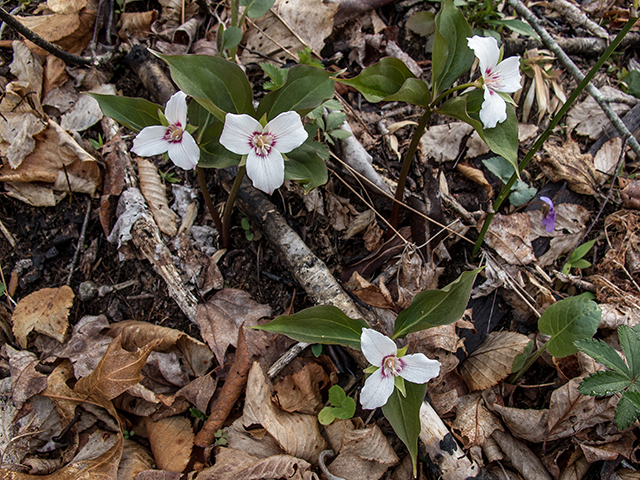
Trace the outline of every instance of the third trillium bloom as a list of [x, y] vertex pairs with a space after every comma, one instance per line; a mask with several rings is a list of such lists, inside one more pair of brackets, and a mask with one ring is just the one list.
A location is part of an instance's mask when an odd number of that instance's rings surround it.
[[400, 356], [395, 342], [388, 337], [372, 329], [365, 328], [362, 332], [361, 339], [361, 349], [366, 358], [374, 367], [378, 367], [366, 380], [360, 396], [360, 401], [364, 409], [371, 410], [386, 404], [395, 387], [396, 376], [413, 383], [423, 384], [438, 376], [441, 364], [437, 361], [429, 359], [422, 353]]
[[170, 159], [178, 166], [186, 170], [196, 169], [200, 155], [199, 147], [191, 135], [186, 131], [187, 119], [187, 112], [186, 93], [179, 91], [168, 100], [164, 113], [169, 126], [157, 125], [146, 127], [134, 138], [132, 152], [139, 156], [146, 157], [157, 155], [167, 152]]
[[246, 169], [248, 177], [252, 180], [254, 187], [270, 195], [283, 184], [285, 167], [283, 153], [288, 153], [303, 144], [308, 135], [304, 128], [299, 114], [293, 111], [288, 111], [280, 114], [269, 122], [264, 127], [254, 118], [245, 114], [226, 114], [223, 131], [220, 137], [220, 143], [231, 152], [242, 155], [246, 155]]
[[480, 118], [485, 128], [493, 128], [499, 123], [503, 122], [507, 119], [506, 100], [500, 95], [518, 91], [521, 87], [521, 76], [519, 70], [520, 62], [519, 57], [511, 57], [499, 62], [501, 53], [496, 38], [475, 36], [467, 39], [468, 44], [478, 59], [484, 85], [484, 100], [480, 112]]

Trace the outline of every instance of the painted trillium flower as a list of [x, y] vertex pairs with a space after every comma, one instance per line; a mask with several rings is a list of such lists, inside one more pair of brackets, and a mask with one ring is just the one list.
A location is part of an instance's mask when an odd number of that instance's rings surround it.
[[254, 187], [270, 195], [283, 184], [285, 168], [283, 154], [291, 151], [303, 144], [308, 135], [304, 128], [299, 114], [293, 111], [288, 111], [280, 114], [269, 122], [264, 127], [254, 118], [245, 114], [234, 114], [228, 113], [225, 118], [225, 123], [220, 139], [220, 143], [231, 152], [247, 156], [246, 163], [246, 171], [248, 176], [252, 181]]
[[413, 383], [422, 384], [438, 376], [441, 364], [435, 360], [428, 359], [424, 354], [420, 353], [410, 355], [398, 356], [398, 350], [394, 341], [388, 337], [372, 329], [364, 328], [361, 335], [361, 349], [367, 360], [375, 367], [379, 367], [366, 379], [365, 384], [361, 392], [360, 401], [364, 409], [371, 410], [386, 404], [394, 389], [396, 376]]
[[506, 101], [499, 93], [513, 93], [521, 88], [520, 82], [521, 78], [519, 70], [519, 57], [510, 57], [498, 63], [500, 56], [500, 51], [496, 38], [475, 36], [467, 39], [468, 45], [474, 52], [479, 61], [479, 65], [484, 84], [484, 100], [480, 112], [480, 118], [485, 128], [493, 128], [499, 123], [504, 122], [507, 118]]
[[556, 213], [553, 203], [551, 199], [545, 196], [541, 196], [540, 200], [544, 202], [541, 208], [542, 215], [543, 215], [541, 223], [545, 228], [548, 233], [552, 233], [555, 229]]
[[178, 166], [186, 170], [194, 169], [198, 163], [200, 155], [200, 149], [191, 135], [186, 131], [187, 117], [186, 93], [179, 91], [169, 99], [166, 105], [164, 114], [169, 126], [157, 125], [144, 127], [134, 139], [131, 151], [137, 155], [147, 157], [161, 154], [167, 152], [170, 159]]

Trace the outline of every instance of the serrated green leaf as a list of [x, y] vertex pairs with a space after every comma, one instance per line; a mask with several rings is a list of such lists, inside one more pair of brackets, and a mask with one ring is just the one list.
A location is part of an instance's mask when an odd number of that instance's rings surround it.
[[627, 360], [628, 365], [631, 372], [630, 373], [631, 378], [637, 378], [640, 374], [640, 339], [635, 331], [626, 325], [621, 325], [618, 329], [618, 334], [622, 350]]
[[332, 130], [337, 128], [341, 126], [344, 122], [346, 118], [346, 114], [342, 112], [332, 112], [327, 115], [326, 120], [326, 130]]
[[291, 180], [298, 181], [307, 193], [317, 187], [326, 183], [328, 179], [328, 174], [325, 162], [320, 156], [317, 150], [325, 146], [313, 141], [307, 141], [302, 145], [287, 154], [288, 161], [285, 162], [285, 178]]
[[636, 409], [640, 412], [640, 392], [636, 391], [627, 391], [624, 396], [633, 404]]
[[310, 307], [290, 316], [282, 316], [265, 325], [252, 327], [253, 328], [286, 335], [295, 340], [307, 343], [336, 344], [347, 346], [359, 350], [361, 333], [363, 328], [367, 328], [368, 324], [362, 319], [351, 319], [340, 310], [332, 305]]
[[131, 98], [114, 95], [107, 95], [91, 93], [86, 94], [97, 100], [104, 114], [105, 115], [112, 118], [124, 126], [136, 132], [138, 132], [147, 126], [160, 125], [161, 123], [157, 110], [164, 111], [164, 107], [153, 103], [141, 98]]
[[451, 0], [442, 0], [441, 8], [436, 17], [436, 30], [434, 40], [432, 60], [434, 97], [450, 88], [462, 75], [470, 69], [474, 59], [474, 55], [467, 42], [467, 38], [473, 36], [473, 32], [463, 14], [456, 8]]
[[375, 64], [365, 68], [356, 78], [338, 81], [356, 88], [369, 102], [376, 103], [382, 101], [400, 101], [423, 106], [427, 105], [430, 100], [430, 91], [424, 82], [416, 78], [401, 60], [390, 57], [385, 57]]
[[271, 120], [281, 113], [287, 111], [296, 111], [303, 116], [326, 100], [333, 97], [335, 82], [330, 78], [331, 74], [317, 68], [304, 65], [296, 65], [288, 70], [286, 81], [281, 88], [267, 94], [259, 104], [257, 117], [261, 118], [266, 113], [267, 120]]
[[587, 354], [606, 367], [610, 369], [626, 375], [629, 378], [631, 378], [631, 372], [624, 361], [613, 347], [598, 339], [585, 339], [574, 342], [574, 345], [581, 351]]
[[418, 439], [420, 431], [419, 413], [427, 388], [426, 384], [417, 384], [406, 382], [406, 397], [401, 394], [398, 389], [394, 389], [392, 394], [388, 401], [382, 408], [383, 413], [391, 425], [398, 436], [406, 446], [411, 456], [412, 460], [414, 476], [415, 477], [417, 469]]
[[394, 334], [391, 338], [395, 339], [403, 337], [410, 333], [441, 325], [450, 324], [460, 319], [464, 313], [475, 278], [481, 268], [471, 271], [465, 272], [457, 279], [440, 290], [429, 290], [418, 293], [414, 298], [410, 306], [399, 314], [396, 320]]
[[615, 412], [615, 421], [616, 425], [619, 430], [624, 430], [632, 425], [640, 415], [640, 410], [636, 406], [638, 398], [630, 392], [624, 392], [618, 402]]
[[181, 90], [192, 97], [206, 109], [214, 114], [223, 123], [226, 113], [246, 114], [254, 115], [252, 88], [243, 70], [236, 64], [221, 58], [207, 55], [164, 55], [156, 53], [158, 57], [165, 61], [170, 67], [172, 78]]
[[271, 82], [265, 82], [263, 88], [270, 90], [275, 90], [281, 87], [285, 83], [287, 76], [287, 70], [279, 68], [277, 66], [267, 63], [260, 63], [260, 65], [263, 70], [271, 78]]
[[240, 6], [243, 6], [247, 7], [247, 15], [251, 18], [257, 18], [262, 16], [266, 14], [276, 1], [274, 0], [240, 0]]
[[552, 336], [547, 345], [549, 353], [556, 357], [563, 357], [576, 353], [577, 349], [574, 345], [574, 341], [590, 338], [595, 334], [601, 317], [601, 311], [595, 302], [578, 296], [564, 299], [548, 307], [538, 321], [538, 326], [540, 333]]
[[583, 394], [593, 396], [611, 396], [623, 390], [628, 387], [631, 381], [627, 375], [614, 371], [595, 372], [583, 380], [578, 388], [578, 391]]

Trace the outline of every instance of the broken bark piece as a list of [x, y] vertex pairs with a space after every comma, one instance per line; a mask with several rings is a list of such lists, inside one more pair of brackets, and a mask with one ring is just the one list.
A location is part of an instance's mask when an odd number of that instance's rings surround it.
[[478, 465], [467, 457], [462, 449], [458, 444], [452, 434], [447, 428], [430, 404], [423, 402], [420, 411], [420, 415], [421, 431], [419, 437], [425, 445], [428, 454], [434, 464], [438, 466], [439, 472], [443, 480], [463, 480], [469, 478], [476, 478], [480, 473], [480, 469]]
[[144, 85], [150, 93], [154, 100], [163, 105], [169, 100], [176, 90], [168, 76], [164, 72], [155, 58], [151, 57], [148, 50], [144, 47], [140, 45], [134, 45], [130, 52], [125, 56], [125, 60], [132, 69], [139, 77]]

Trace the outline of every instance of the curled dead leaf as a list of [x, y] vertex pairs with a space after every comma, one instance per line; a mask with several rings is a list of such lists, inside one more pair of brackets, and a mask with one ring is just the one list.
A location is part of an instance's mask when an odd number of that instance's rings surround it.
[[482, 186], [486, 189], [488, 198], [491, 199], [493, 196], [493, 191], [491, 186], [485, 177], [483, 171], [475, 168], [468, 165], [462, 164], [458, 164], [456, 168], [467, 178], [472, 181]]
[[145, 423], [150, 445], [156, 464], [159, 469], [180, 473], [184, 470], [189, 462], [194, 444], [194, 435], [191, 423], [186, 417], [180, 416], [175, 416], [161, 419], [155, 422], [148, 418], [145, 418]]
[[166, 195], [166, 188], [162, 183], [156, 166], [145, 158], [139, 157], [137, 159], [140, 187], [156, 222], [161, 231], [171, 237], [175, 236], [177, 232], [177, 215], [169, 207]]

